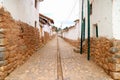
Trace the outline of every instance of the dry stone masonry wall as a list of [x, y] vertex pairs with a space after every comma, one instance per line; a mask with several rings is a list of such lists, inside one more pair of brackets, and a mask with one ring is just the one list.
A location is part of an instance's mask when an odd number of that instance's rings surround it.
[[[92, 60], [97, 64], [104, 69], [107, 74], [111, 76], [114, 80], [120, 80], [120, 42], [119, 40], [111, 39], [111, 40], [104, 37], [100, 37], [98, 38], [91, 38], [90, 41], [90, 48], [91, 60]], [[80, 46], [80, 42], [76, 41], [73, 41], [69, 39], [65, 38], [63, 38], [64, 40], [68, 42], [72, 45], [76, 47], [76, 46], [79, 47], [80, 49], [79, 44]], [[86, 53], [87, 54], [88, 45], [87, 41], [88, 43], [87, 38], [83, 43], [83, 53]]]
[[[115, 80], [120, 80], [120, 41], [116, 40], [112, 40], [102, 37], [98, 38], [91, 38], [90, 43], [91, 41], [91, 48], [90, 46], [91, 52], [91, 56], [93, 61], [104, 69], [106, 73], [107, 73]], [[84, 43], [83, 47], [84, 49], [83, 48], [84, 53], [87, 53], [87, 39]]]
[[35, 28], [25, 23], [19, 21], [15, 21], [10, 15], [10, 13], [6, 11], [2, 8], [0, 8], [0, 80], [2, 80], [17, 67], [24, 63], [33, 53], [38, 47], [39, 49], [40, 44], [39, 33], [38, 29]]

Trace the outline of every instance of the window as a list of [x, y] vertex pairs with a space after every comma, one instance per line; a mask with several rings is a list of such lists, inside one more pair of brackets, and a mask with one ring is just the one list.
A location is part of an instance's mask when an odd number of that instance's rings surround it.
[[90, 4], [90, 15], [92, 15], [92, 4]]
[[35, 0], [35, 8], [37, 8], [37, 0]]
[[37, 21], [35, 21], [35, 29], [37, 26]]
[[98, 37], [98, 26], [99, 25], [95, 24], [93, 26], [93, 33], [94, 37]]
[[96, 37], [98, 37], [98, 25], [96, 23]]

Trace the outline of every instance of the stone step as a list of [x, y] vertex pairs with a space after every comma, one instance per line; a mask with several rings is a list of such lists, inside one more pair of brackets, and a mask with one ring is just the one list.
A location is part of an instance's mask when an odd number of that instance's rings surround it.
[[76, 48], [72, 50], [75, 51], [73, 52], [80, 53], [80, 49]]
[[77, 46], [77, 49], [80, 49], [80, 46]]

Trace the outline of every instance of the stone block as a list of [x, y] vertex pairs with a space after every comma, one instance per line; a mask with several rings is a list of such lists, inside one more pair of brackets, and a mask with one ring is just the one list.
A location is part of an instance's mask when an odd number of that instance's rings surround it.
[[112, 56], [115, 58], [120, 58], [120, 53], [115, 53], [116, 54]]
[[5, 35], [4, 34], [0, 34], [0, 38], [5, 38]]
[[3, 61], [5, 58], [5, 54], [2, 52], [0, 52], [0, 61]]
[[112, 63], [119, 63], [119, 61], [117, 61], [117, 58], [111, 57], [104, 59], [107, 61], [105, 62]]
[[6, 51], [6, 47], [0, 47], [0, 52], [2, 52]]
[[79, 49], [76, 48], [72, 50], [76, 53], [80, 53], [80, 49]]
[[110, 53], [116, 53], [120, 50], [119, 49], [115, 47], [111, 47], [109, 50]]
[[0, 46], [3, 46], [7, 44], [7, 40], [4, 38], [0, 38]]
[[114, 80], [120, 80], [120, 72], [110, 72], [110, 74]]
[[0, 66], [3, 66], [7, 64], [7, 61], [5, 59], [4, 61], [0, 61]]
[[105, 62], [111, 63], [115, 63], [119, 64], [120, 62], [120, 57], [119, 59], [120, 55], [112, 55], [114, 56], [104, 59], [107, 61]]
[[0, 29], [0, 33], [4, 33], [5, 31], [5, 29], [1, 28]]
[[109, 65], [110, 71], [120, 71], [120, 64], [111, 64]]

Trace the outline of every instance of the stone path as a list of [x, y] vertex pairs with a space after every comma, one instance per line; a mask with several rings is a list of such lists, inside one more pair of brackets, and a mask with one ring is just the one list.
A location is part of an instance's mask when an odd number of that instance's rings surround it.
[[62, 65], [63, 73], [64, 80], [114, 80], [104, 72], [103, 69], [102, 69], [93, 62], [92, 61], [88, 61], [87, 59], [87, 55], [83, 54], [81, 55], [78, 53], [73, 52], [73, 47], [60, 38], [59, 39], [59, 44], [60, 48], [61, 60]]
[[[19, 67], [8, 76], [5, 80], [57, 80], [57, 39], [55, 38], [42, 48], [38, 51], [32, 56], [31, 57], [26, 63]], [[61, 61], [63, 76], [64, 80], [112, 80], [110, 76], [109, 76], [99, 67], [91, 61], [87, 61], [86, 56], [85, 54], [81, 55], [73, 52], [73, 47], [60, 38], [58, 39], [59, 45], [59, 49], [61, 57]]]
[[33, 54], [33, 56], [31, 56], [31, 58], [24, 64], [20, 67], [18, 68], [5, 79], [6, 80], [56, 80], [57, 78], [57, 64], [56, 66], [57, 62], [57, 46], [56, 48], [57, 44], [56, 45], [57, 41], [56, 39], [55, 39], [51, 41], [37, 52], [38, 53]]

